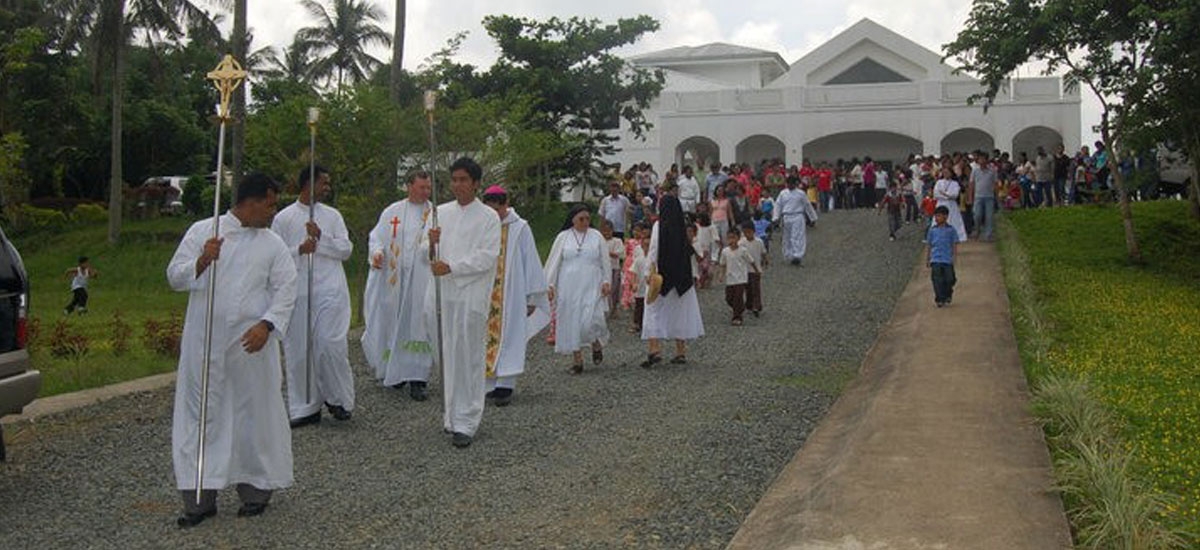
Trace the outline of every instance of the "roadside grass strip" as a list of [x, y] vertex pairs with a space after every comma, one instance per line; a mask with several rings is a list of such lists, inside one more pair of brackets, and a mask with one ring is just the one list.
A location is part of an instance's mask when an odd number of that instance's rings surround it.
[[1124, 236], [1116, 207], [1092, 206], [1012, 213], [1000, 220], [1000, 248], [1020, 351], [1034, 397], [1033, 411], [1043, 424], [1077, 543], [1084, 548], [1189, 548], [1200, 539], [1200, 375], [1200, 224], [1187, 218], [1186, 202], [1136, 203], [1134, 218], [1145, 262], [1134, 266], [1125, 260]]

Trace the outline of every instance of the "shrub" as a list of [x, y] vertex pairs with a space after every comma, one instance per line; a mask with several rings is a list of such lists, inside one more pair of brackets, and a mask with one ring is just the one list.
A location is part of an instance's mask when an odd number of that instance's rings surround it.
[[[203, 198], [205, 189], [211, 187], [204, 176], [196, 175], [189, 178], [185, 183], [183, 187], [183, 192], [180, 199], [186, 212], [195, 216], [199, 216], [207, 212]], [[212, 197], [211, 192], [208, 196], [208, 206], [211, 207]]]
[[182, 334], [182, 318], [176, 315], [172, 315], [162, 319], [146, 319], [144, 326], [143, 342], [147, 348], [165, 357], [178, 357], [180, 352], [180, 345]]
[[38, 208], [28, 204], [23, 204], [18, 207], [15, 225], [17, 232], [26, 234], [47, 231], [60, 231], [66, 229], [69, 223], [67, 216], [62, 211]]
[[[212, 206], [214, 199], [214, 188], [210, 186], [203, 189], [201, 193], [201, 205], [197, 215], [206, 217], [210, 215]], [[222, 189], [221, 198], [221, 205], [220, 210], [223, 212], [231, 206], [231, 190], [227, 189]]]
[[113, 313], [110, 323], [112, 351], [115, 356], [123, 356], [129, 349], [129, 341], [132, 334], [132, 328], [124, 319], [119, 310]]
[[60, 358], [65, 358], [79, 361], [90, 352], [90, 342], [86, 336], [71, 329], [65, 319], [61, 319], [56, 322], [51, 335], [50, 351], [52, 356]]
[[78, 224], [92, 225], [99, 224], [106, 222], [108, 218], [107, 210], [102, 206], [92, 203], [82, 203], [77, 206], [71, 211], [70, 218]]

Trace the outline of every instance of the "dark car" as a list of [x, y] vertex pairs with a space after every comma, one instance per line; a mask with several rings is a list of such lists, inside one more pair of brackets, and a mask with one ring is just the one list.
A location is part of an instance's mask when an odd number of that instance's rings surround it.
[[[0, 229], [0, 417], [11, 414], [19, 414], [37, 395], [41, 385], [41, 375], [39, 371], [31, 369], [31, 361], [26, 349], [27, 339], [27, 321], [29, 290], [28, 279], [20, 254]], [[3, 435], [0, 431], [0, 462], [5, 459]]]

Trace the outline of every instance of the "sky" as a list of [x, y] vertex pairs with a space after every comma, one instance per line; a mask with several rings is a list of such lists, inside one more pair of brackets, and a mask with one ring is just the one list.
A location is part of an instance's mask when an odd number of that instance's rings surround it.
[[[462, 30], [469, 33], [457, 60], [486, 68], [498, 57], [496, 47], [481, 26], [485, 15], [502, 14], [539, 19], [577, 16], [613, 22], [620, 18], [647, 14], [660, 21], [661, 29], [617, 53], [631, 55], [678, 46], [725, 42], [778, 52], [790, 64], [865, 16], [940, 54], [942, 45], [952, 40], [969, 14], [971, 0], [746, 0], [740, 2], [717, 0], [408, 0], [404, 64], [405, 69], [416, 70], [429, 55], [445, 46], [447, 40]], [[281, 48], [289, 44], [296, 30], [315, 23], [297, 0], [248, 0], [248, 24], [255, 38], [254, 48], [271, 45]], [[1083, 93], [1082, 134], [1085, 144], [1096, 140], [1090, 128], [1099, 118], [1098, 102]], [[379, 6], [385, 17], [384, 28], [390, 33], [394, 26], [395, 0], [368, 0]], [[391, 59], [390, 50], [380, 49], [374, 55], [385, 63]], [[1037, 76], [1035, 69], [1023, 69], [1017, 76]], [[333, 0], [317, 0], [330, 5]]]

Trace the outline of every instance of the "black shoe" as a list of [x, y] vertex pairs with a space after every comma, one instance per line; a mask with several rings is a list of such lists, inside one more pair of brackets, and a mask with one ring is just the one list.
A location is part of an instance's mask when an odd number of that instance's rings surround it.
[[343, 421], [348, 420], [352, 417], [352, 413], [341, 406], [337, 405], [332, 405], [326, 402], [325, 404], [330, 413], [336, 420]]
[[420, 402], [428, 400], [427, 382], [419, 381], [411, 381], [409, 384], [409, 393], [412, 400]]
[[215, 516], [218, 510], [214, 507], [206, 511], [196, 514], [185, 513], [177, 519], [177, 526], [180, 528], [190, 528], [198, 525], [208, 518]]
[[798, 259], [792, 259], [791, 261], [790, 259], [790, 264], [794, 266], [799, 266], [800, 264], [800, 260]]
[[403, 388], [407, 382], [402, 382], [389, 386], [393, 389], [399, 390]]
[[290, 423], [291, 428], [297, 428], [309, 425], [318, 424], [321, 419], [321, 414], [319, 410], [311, 415], [291, 420]]
[[452, 438], [452, 443], [454, 447], [461, 448], [465, 448], [470, 446], [473, 440], [472, 436], [462, 433], [458, 432], [454, 432]]
[[491, 393], [493, 397], [495, 406], [502, 407], [509, 405], [511, 403], [513, 394], [513, 389], [509, 388], [497, 388]]
[[600, 364], [603, 360], [603, 353], [602, 349], [593, 349], [592, 354], [592, 359], [594, 364]]
[[751, 312], [753, 315], [753, 316], [757, 318], [760, 317], [761, 312], [757, 310], [751, 310]]
[[237, 517], [254, 517], [263, 514], [268, 505], [267, 503], [246, 503], [241, 506], [237, 512]]
[[485, 399], [494, 399], [496, 396], [496, 391], [495, 389], [491, 391], [490, 391], [485, 394]]
[[647, 359], [639, 365], [643, 368], [650, 368], [656, 364], [662, 361], [661, 355], [657, 354], [648, 354]]

